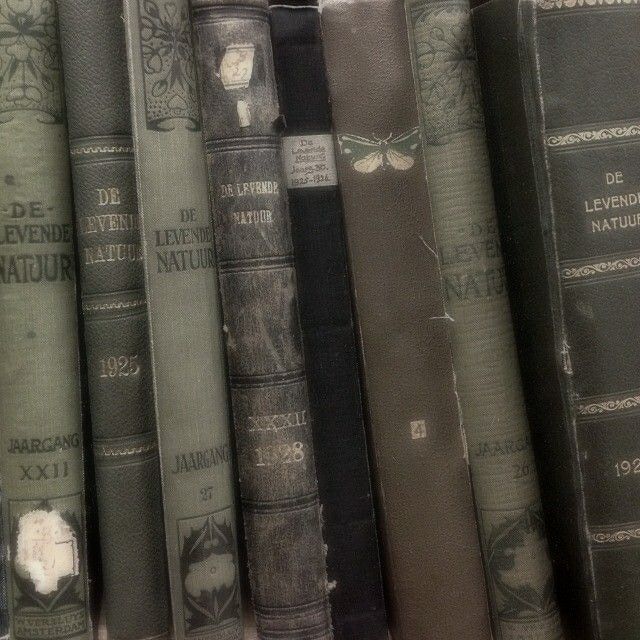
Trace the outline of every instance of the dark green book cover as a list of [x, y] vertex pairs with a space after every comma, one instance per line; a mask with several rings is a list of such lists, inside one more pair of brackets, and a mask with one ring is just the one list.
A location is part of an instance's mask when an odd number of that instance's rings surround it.
[[84, 328], [85, 360], [90, 401], [91, 433], [100, 535], [101, 573], [92, 577], [103, 587], [101, 607], [110, 640], [160, 639], [169, 633], [169, 602], [162, 511], [160, 469], [154, 409], [144, 279], [138, 215], [125, 42], [121, 0], [58, 0], [62, 60], [63, 64], [74, 195], [75, 225]]

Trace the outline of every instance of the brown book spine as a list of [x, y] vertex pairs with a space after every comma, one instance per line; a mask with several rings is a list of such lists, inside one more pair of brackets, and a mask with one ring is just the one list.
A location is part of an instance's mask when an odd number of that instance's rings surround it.
[[491, 636], [484, 579], [467, 462], [454, 381], [449, 334], [450, 319], [445, 313], [420, 143], [419, 126], [403, 3], [396, 0], [330, 0], [321, 7], [326, 61], [339, 151], [337, 161], [343, 196], [345, 221], [361, 341], [366, 394], [386, 564], [392, 635], [395, 640], [488, 640]]

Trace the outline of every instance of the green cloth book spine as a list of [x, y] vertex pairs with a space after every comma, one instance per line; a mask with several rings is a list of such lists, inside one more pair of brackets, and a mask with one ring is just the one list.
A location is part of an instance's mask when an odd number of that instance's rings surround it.
[[169, 630], [169, 610], [158, 447], [154, 412], [142, 254], [140, 240], [124, 29], [122, 18], [122, 0], [58, 0], [60, 34], [70, 146], [81, 298], [84, 324], [84, 339], [91, 422], [91, 441], [94, 461], [100, 540], [101, 571], [92, 577], [103, 588], [100, 603], [110, 640], [165, 639]]
[[562, 637], [533, 454], [520, 377], [494, 205], [476, 61], [471, 32], [468, 0], [405, 0], [414, 76], [421, 119], [422, 142], [447, 312], [450, 318], [454, 366], [467, 444], [496, 640], [556, 640]]
[[132, 116], [152, 358], [156, 416], [160, 453], [169, 577], [175, 639], [238, 640], [242, 637], [230, 426], [220, 308], [206, 172], [188, 6], [187, 0], [124, 0], [124, 14], [131, 92]]
[[11, 640], [89, 639], [90, 627], [86, 551], [82, 421], [70, 175], [55, 3], [51, 0], [0, 0], [0, 259], [0, 471], [4, 502], [3, 507], [4, 540], [9, 544], [8, 603]]

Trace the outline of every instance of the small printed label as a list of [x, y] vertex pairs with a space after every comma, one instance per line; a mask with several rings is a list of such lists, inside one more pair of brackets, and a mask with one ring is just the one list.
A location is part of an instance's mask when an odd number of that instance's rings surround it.
[[426, 424], [425, 420], [418, 420], [410, 422], [411, 432], [411, 436], [413, 440], [421, 439], [425, 439], [427, 436], [427, 431]]
[[338, 184], [334, 151], [333, 137], [327, 133], [319, 135], [295, 136], [284, 137], [282, 145], [285, 171], [288, 189], [317, 187], [324, 186], [334, 186]]

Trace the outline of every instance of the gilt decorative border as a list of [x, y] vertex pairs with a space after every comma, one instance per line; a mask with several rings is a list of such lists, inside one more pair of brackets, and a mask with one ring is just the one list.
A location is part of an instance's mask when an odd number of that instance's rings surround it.
[[603, 260], [597, 263], [581, 265], [573, 267], [562, 267], [560, 271], [561, 278], [564, 280], [574, 280], [602, 274], [607, 274], [621, 272], [627, 272], [634, 269], [640, 268], [640, 255], [625, 257], [610, 260]]
[[105, 311], [112, 310], [133, 309], [146, 306], [146, 298], [138, 298], [140, 299], [126, 300], [120, 300], [113, 302], [84, 302], [82, 305], [83, 311]]
[[547, 146], [552, 148], [565, 147], [580, 144], [634, 138], [640, 138], [640, 122], [628, 125], [612, 126], [596, 130], [576, 131], [570, 132], [563, 134], [554, 134], [546, 136], [546, 142]]
[[573, 8], [608, 7], [613, 6], [636, 5], [640, 3], [640, 0], [537, 0], [537, 5], [539, 9], [547, 10]]
[[134, 146], [110, 145], [112, 146], [89, 146], [73, 148], [70, 151], [70, 155], [75, 156], [79, 156], [95, 154], [109, 154], [118, 153], [129, 154], [134, 153]]
[[589, 533], [591, 541], [597, 544], [605, 544], [620, 543], [638, 540], [640, 540], [640, 526], [633, 525], [628, 528], [619, 528], [617, 527], [608, 531], [598, 531]]
[[585, 404], [579, 403], [576, 408], [578, 416], [583, 417], [587, 417], [640, 408], [640, 395], [626, 395], [619, 397], [613, 397], [596, 402]]

